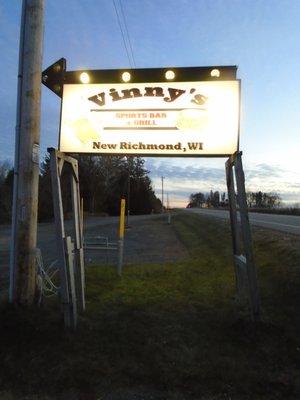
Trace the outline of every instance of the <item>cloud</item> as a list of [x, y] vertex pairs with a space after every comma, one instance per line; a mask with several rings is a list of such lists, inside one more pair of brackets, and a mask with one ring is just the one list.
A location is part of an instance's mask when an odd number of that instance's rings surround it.
[[163, 160], [148, 158], [146, 161], [146, 166], [150, 173], [154, 188], [158, 196], [161, 196], [161, 176], [165, 176], [164, 185], [164, 191], [169, 194], [169, 197], [171, 206], [186, 206], [189, 201], [189, 197], [192, 193], [199, 192], [207, 193], [211, 190], [225, 191], [226, 184], [225, 179], [225, 172], [224, 168], [220, 168], [196, 165], [190, 165], [191, 160], [181, 159], [173, 159]]
[[279, 167], [277, 166], [272, 165], [263, 163], [264, 164], [258, 164], [251, 169], [245, 168], [245, 174], [247, 178], [249, 180], [257, 178], [261, 179], [268, 178], [274, 178], [281, 177], [282, 175], [285, 171]]
[[[170, 193], [170, 198], [179, 205], [187, 202], [191, 193], [200, 192], [206, 193], [211, 190], [223, 192], [227, 191], [224, 167], [213, 167], [190, 164], [191, 160], [181, 159], [182, 160], [174, 159], [162, 160], [149, 158], [146, 162], [154, 188], [159, 196], [161, 192], [161, 176], [165, 177], [164, 185], [165, 191]], [[246, 182], [246, 191], [254, 191], [275, 192], [279, 194], [284, 202], [289, 203], [300, 201], [300, 184], [296, 180], [291, 181], [289, 175], [289, 171], [272, 164], [261, 163], [250, 167], [244, 165]]]
[[290, 172], [286, 170], [275, 165], [265, 164], [258, 164], [250, 169], [246, 168], [245, 172], [246, 182], [246, 189], [250, 191], [257, 191], [259, 190], [267, 192], [276, 192], [282, 197], [283, 201], [299, 201], [300, 197], [300, 183], [295, 181], [291, 180]]
[[149, 160], [147, 163], [147, 167], [150, 171], [152, 177], [161, 177], [162, 175], [173, 180], [182, 179], [196, 181], [208, 180], [216, 183], [221, 181], [225, 179], [225, 170], [220, 168], [211, 168], [198, 166], [194, 167], [190, 165], [184, 165], [184, 160], [182, 161], [183, 165], [179, 167], [178, 162], [173, 164], [172, 165], [172, 161], [164, 161], [162, 162]]

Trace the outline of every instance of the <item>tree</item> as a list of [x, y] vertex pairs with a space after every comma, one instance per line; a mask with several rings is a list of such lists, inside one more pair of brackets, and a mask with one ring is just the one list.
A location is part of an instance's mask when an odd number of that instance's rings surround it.
[[247, 203], [249, 208], [275, 208], [279, 207], [281, 203], [281, 199], [279, 195], [276, 193], [267, 193], [260, 191], [256, 192], [248, 192], [246, 193]]
[[13, 169], [11, 164], [10, 162], [6, 160], [7, 161], [0, 161], [0, 185], [3, 184], [9, 172]]
[[[130, 179], [130, 213], [135, 214], [150, 213], [159, 209], [160, 200], [157, 199], [154, 193], [148, 173], [144, 166], [145, 161], [139, 157], [125, 157], [115, 156], [79, 155], [74, 157], [78, 158], [79, 172], [80, 190], [84, 205], [84, 209], [90, 213], [103, 212], [113, 215], [119, 215], [120, 198], [127, 198], [128, 184]], [[39, 195], [39, 220], [48, 220], [53, 218], [53, 210], [51, 188], [50, 159], [48, 154], [41, 165]], [[61, 179], [62, 195], [65, 215], [71, 210], [70, 182], [68, 176], [63, 172]]]
[[199, 192], [198, 193], [194, 193], [190, 195], [189, 202], [188, 208], [189, 207], [203, 207], [203, 205], [205, 202], [205, 195], [203, 193]]
[[105, 157], [82, 155], [78, 155], [79, 172], [80, 190], [84, 205], [85, 210], [93, 213], [103, 211], [111, 182], [115, 175], [117, 175], [119, 171], [117, 157]]
[[53, 212], [52, 189], [51, 184], [50, 161], [50, 156], [46, 155], [43, 162], [41, 164], [40, 168], [39, 191], [38, 214], [38, 221], [50, 221], [53, 217]]
[[12, 214], [12, 209], [13, 187], [14, 171], [9, 162], [5, 161], [0, 163], [0, 223], [7, 223], [11, 221]]
[[152, 185], [151, 181], [148, 175], [149, 171], [144, 167], [145, 160], [139, 157], [127, 157], [126, 174], [127, 179], [126, 184], [126, 196], [127, 198], [128, 184], [128, 179], [130, 186], [130, 213], [138, 215], [139, 214], [146, 214], [159, 211], [159, 204], [161, 206], [161, 202], [157, 200]]
[[213, 191], [212, 203], [213, 207], [219, 207], [220, 203], [220, 196], [219, 191], [215, 191], [214, 193]]
[[200, 192], [196, 193], [192, 193], [189, 198], [189, 202], [187, 206], [188, 208], [193, 207], [203, 207], [205, 206], [209, 208], [212, 207], [216, 208], [223, 207], [227, 207], [228, 205], [228, 199], [226, 199], [226, 193], [224, 192], [220, 195], [220, 191], [216, 191], [210, 190], [210, 192], [205, 194], [204, 194]]
[[215, 191], [211, 190], [209, 195], [206, 196], [206, 201], [207, 207], [219, 207], [220, 203], [220, 195], [219, 191]]
[[222, 203], [225, 203], [226, 195], [225, 191], [224, 193], [223, 191], [221, 198]]

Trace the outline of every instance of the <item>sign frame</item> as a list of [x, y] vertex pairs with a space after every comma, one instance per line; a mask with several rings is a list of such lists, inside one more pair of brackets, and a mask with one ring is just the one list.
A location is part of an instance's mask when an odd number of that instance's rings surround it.
[[[242, 306], [246, 297], [251, 309], [253, 321], [260, 321], [260, 299], [257, 282], [256, 269], [253, 256], [252, 241], [246, 198], [245, 179], [242, 162], [242, 153], [239, 149], [240, 137], [240, 95], [241, 87], [240, 80], [236, 78], [236, 66], [193, 67], [185, 68], [164, 68], [127, 70], [123, 69], [119, 70], [66, 71], [66, 60], [62, 58], [42, 72], [42, 82], [58, 96], [62, 98], [65, 84], [79, 83], [81, 74], [88, 72], [91, 77], [91, 83], [119, 83], [123, 73], [130, 71], [135, 73], [130, 83], [165, 82], [164, 76], [169, 71], [175, 71], [177, 77], [176, 82], [184, 82], [196, 80], [202, 81], [229, 80], [234, 80], [239, 82], [237, 149], [233, 154], [175, 155], [173, 157], [195, 157], [206, 158], [213, 157], [218, 158], [229, 157], [226, 163], [226, 177], [229, 202], [233, 252], [237, 292], [237, 299]], [[58, 161], [58, 154], [69, 159], [70, 157], [53, 149], [53, 176], [57, 181]], [[149, 154], [140, 154], [144, 157], [172, 157], [172, 155]], [[91, 153], [85, 152], [86, 155], [91, 154], [106, 156], [116, 155], [123, 156], [119, 153]], [[242, 237], [238, 233], [238, 220], [237, 215], [238, 209], [240, 214]], [[59, 240], [63, 239], [63, 232], [59, 232]], [[128, 154], [123, 155], [137, 157], [139, 154]], [[53, 193], [54, 198], [60, 196]]]
[[[196, 82], [214, 82], [233, 81], [237, 82], [238, 88], [237, 126], [236, 129], [236, 146], [235, 151], [239, 152], [240, 144], [240, 116], [241, 80], [236, 78], [237, 66], [218, 66], [196, 67], [174, 67], [138, 69], [117, 69], [95, 70], [88, 70], [66, 71], [66, 60], [62, 58], [44, 71], [42, 75], [42, 82], [51, 90], [62, 99], [63, 99], [65, 85], [78, 85], [83, 84], [81, 78], [83, 74], [88, 74], [89, 84], [122, 84], [126, 83], [122, 78], [123, 74], [130, 74], [130, 85], [154, 83], [169, 84]], [[215, 153], [206, 154], [185, 152], [164, 153], [160, 153], [156, 150], [147, 152], [119, 151], [90, 151], [67, 151], [61, 148], [61, 139], [63, 103], [61, 101], [61, 111], [59, 133], [58, 148], [66, 153], [72, 154], [107, 155], [112, 156], [147, 157], [182, 158], [220, 158], [229, 157], [234, 152]], [[175, 78], [171, 79], [166, 79], [166, 74], [170, 72], [174, 73]], [[138, 138], [137, 141], [142, 141], [142, 138]], [[131, 111], [134, 112], [134, 107]]]

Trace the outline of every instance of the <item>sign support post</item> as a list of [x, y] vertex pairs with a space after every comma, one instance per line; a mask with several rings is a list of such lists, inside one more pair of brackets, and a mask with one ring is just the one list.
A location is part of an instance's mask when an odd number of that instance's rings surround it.
[[[80, 312], [85, 310], [85, 294], [84, 271], [84, 262], [82, 236], [82, 226], [80, 208], [79, 185], [78, 164], [77, 160], [62, 153], [54, 149], [47, 149], [50, 153], [50, 161], [54, 211], [58, 253], [59, 253], [60, 279], [60, 291], [62, 304], [64, 315], [65, 327], [75, 329], [77, 322], [77, 308]], [[68, 164], [70, 171], [72, 207], [74, 233], [75, 239], [73, 244], [70, 237], [65, 235], [63, 207], [60, 178], [65, 164]]]
[[79, 178], [78, 163], [75, 159], [72, 165], [72, 173], [70, 174], [71, 186], [71, 193], [73, 216], [73, 227], [75, 239], [74, 243], [75, 245], [74, 249], [75, 265], [75, 273], [76, 287], [78, 307], [80, 311], [85, 311], [85, 301], [84, 262], [83, 248], [82, 227], [82, 223], [80, 203]]
[[[238, 300], [241, 304], [245, 304], [247, 292], [249, 297], [253, 320], [257, 321], [260, 317], [260, 304], [257, 281], [256, 271], [253, 254], [252, 243], [252, 238], [247, 207], [245, 187], [245, 181], [242, 160], [242, 152], [238, 152], [229, 158], [226, 164], [226, 174], [228, 193], [230, 212], [230, 217], [232, 236], [233, 253], [237, 288], [237, 296]], [[241, 227], [241, 238], [245, 255], [242, 254], [239, 234], [237, 212], [237, 205], [239, 208]], [[234, 167], [237, 190], [237, 197], [235, 193], [233, 169]]]
[[62, 199], [60, 177], [63, 165], [63, 160], [57, 158], [57, 151], [54, 149], [50, 149], [50, 164], [51, 172], [52, 192], [56, 234], [58, 255], [59, 259], [60, 288], [60, 294], [62, 305], [65, 326], [69, 328], [73, 325], [73, 318], [70, 300], [67, 268], [65, 241], [65, 234]]

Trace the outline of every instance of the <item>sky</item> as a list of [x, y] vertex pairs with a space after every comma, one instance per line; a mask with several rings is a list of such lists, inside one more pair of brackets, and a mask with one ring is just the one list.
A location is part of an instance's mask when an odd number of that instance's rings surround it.
[[[86, 69], [102, 69], [172, 67], [227, 65], [238, 65], [237, 77], [242, 81], [241, 101], [240, 150], [242, 149], [247, 191], [279, 192], [284, 204], [291, 205], [300, 202], [300, 163], [299, 159], [300, 141], [300, 0], [93, 0], [45, 0], [43, 70], [61, 57], [67, 58], [67, 70]], [[14, 150], [19, 34], [22, 2], [18, 0], [0, 0], [0, 44], [1, 50], [0, 69], [0, 161], [13, 160]], [[164, 189], [168, 194], [170, 206], [185, 206], [191, 193], [214, 190], [225, 191], [224, 159], [198, 158], [146, 158], [146, 166], [149, 171], [157, 195], [161, 196], [161, 176], [165, 176]], [[57, 147], [60, 112], [60, 100], [44, 86], [42, 90], [41, 129], [41, 150], [43, 158], [47, 147]], [[134, 60], [128, 58], [119, 26], [115, 6], [121, 17], [123, 8], [128, 33]], [[122, 28], [126, 36], [126, 27], [121, 19]]]

